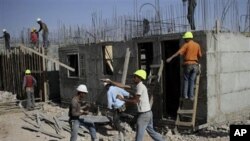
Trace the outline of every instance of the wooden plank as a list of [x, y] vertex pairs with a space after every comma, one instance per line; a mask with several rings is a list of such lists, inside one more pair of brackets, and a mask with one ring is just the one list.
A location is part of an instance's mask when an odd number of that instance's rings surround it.
[[40, 128], [40, 126], [35, 123], [35, 122], [29, 119], [23, 118], [21, 118], [22, 120], [34, 126], [35, 127]]
[[37, 51], [30, 48], [23, 46], [25, 45], [20, 44], [20, 46], [19, 44], [20, 48], [27, 50], [36, 54], [46, 59], [47, 60], [49, 60], [67, 69], [74, 72], [75, 70], [75, 69], [67, 65], [62, 63], [57, 60], [50, 57], [44, 54], [42, 54], [38, 52]]
[[53, 137], [61, 139], [66, 138], [64, 136], [57, 134], [49, 132], [45, 130], [36, 128], [29, 126], [22, 126], [22, 128], [34, 131], [42, 133], [50, 136]]
[[181, 109], [176, 112], [179, 114], [191, 114], [195, 111], [193, 109], [191, 110], [181, 110]]
[[193, 123], [192, 122], [188, 122], [178, 121], [177, 120], [176, 125], [181, 126], [193, 126]]
[[160, 69], [159, 67], [158, 76], [158, 81], [159, 83], [162, 75], [162, 73], [164, 66], [164, 62], [165, 61], [161, 60]]
[[39, 128], [41, 127], [40, 114], [38, 112], [36, 115], [36, 121]]
[[[161, 64], [159, 65], [150, 65], [150, 67], [153, 66], [159, 66], [158, 73], [157, 72], [158, 77], [157, 81], [155, 83], [158, 82], [159, 83], [161, 78], [164, 65], [163, 60], [161, 60]], [[154, 98], [153, 94], [152, 93], [150, 96], [150, 103], [151, 109], [153, 104]], [[150, 85], [151, 85], [151, 82], [154, 77], [152, 77], [149, 81]], [[152, 86], [153, 88], [153, 92], [156, 86]], [[152, 67], [151, 70], [153, 69]], [[153, 75], [152, 73], [151, 76]], [[154, 85], [156, 84], [152, 84]]]
[[42, 60], [42, 66], [43, 70], [42, 70], [44, 73], [43, 72], [43, 77], [44, 83], [43, 81], [44, 94], [43, 92], [44, 96], [44, 101], [47, 102], [48, 101], [48, 97], [47, 88], [46, 81], [47, 81], [45, 76], [45, 71], [46, 73], [47, 71], [46, 67], [47, 69], [45, 62], [45, 51], [43, 47], [42, 50], [42, 56], [43, 54], [42, 58], [43, 62]]
[[126, 50], [126, 52], [125, 59], [123, 68], [122, 77], [121, 83], [125, 85], [126, 81], [128, 66], [129, 64], [130, 54], [131, 53], [128, 47]]
[[60, 132], [62, 128], [62, 127], [59, 120], [55, 117], [53, 117], [53, 118], [55, 122], [55, 124], [59, 130]]
[[[195, 122], [196, 118], [197, 106], [198, 100], [199, 88], [200, 74], [201, 73], [200, 71], [196, 78], [196, 79], [195, 94], [193, 106], [194, 111], [192, 116], [193, 130], [195, 127]], [[199, 72], [201, 69], [201, 67], [199, 63], [199, 67], [198, 65], [199, 68]]]

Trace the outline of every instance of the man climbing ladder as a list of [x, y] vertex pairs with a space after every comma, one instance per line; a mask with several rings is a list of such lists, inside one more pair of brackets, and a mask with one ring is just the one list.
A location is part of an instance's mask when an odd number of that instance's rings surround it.
[[167, 63], [171, 62], [171, 60], [179, 55], [184, 55], [184, 65], [183, 63], [184, 71], [184, 80], [183, 97], [186, 99], [194, 100], [194, 82], [196, 77], [199, 70], [198, 63], [198, 59], [202, 57], [200, 45], [197, 43], [193, 41], [193, 34], [190, 32], [186, 32], [183, 37], [183, 38], [185, 41], [185, 42], [179, 50], [173, 55], [166, 60]]

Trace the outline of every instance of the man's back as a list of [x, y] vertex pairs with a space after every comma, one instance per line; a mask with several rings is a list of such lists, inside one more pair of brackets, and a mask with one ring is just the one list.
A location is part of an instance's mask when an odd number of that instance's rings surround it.
[[184, 60], [185, 62], [183, 63], [188, 64], [196, 64], [197, 60], [198, 62], [198, 57], [199, 59], [202, 55], [201, 52], [200, 45], [192, 40], [189, 41], [182, 46], [178, 52], [182, 55], [184, 55]]
[[9, 42], [10, 38], [10, 34], [6, 32], [5, 31], [4, 36], [5, 42]]
[[112, 109], [112, 105], [114, 108], [120, 108], [125, 102], [120, 100], [120, 99], [115, 98], [118, 96], [116, 95], [129, 96], [129, 93], [123, 89], [120, 88], [115, 86], [110, 86], [110, 87], [107, 93], [108, 101], [108, 108], [111, 109]]

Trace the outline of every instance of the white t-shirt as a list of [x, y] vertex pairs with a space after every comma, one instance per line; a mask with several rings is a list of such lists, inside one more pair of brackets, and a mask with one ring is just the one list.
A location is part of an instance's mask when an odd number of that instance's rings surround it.
[[151, 110], [151, 107], [149, 101], [148, 92], [146, 86], [141, 82], [137, 84], [136, 89], [136, 95], [140, 95], [139, 102], [137, 104], [138, 112], [146, 112]]

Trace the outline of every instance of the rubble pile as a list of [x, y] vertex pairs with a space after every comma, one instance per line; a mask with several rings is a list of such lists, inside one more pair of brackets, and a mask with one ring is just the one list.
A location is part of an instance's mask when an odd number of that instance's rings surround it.
[[13, 94], [9, 92], [0, 91], [0, 115], [8, 112], [11, 112], [20, 110], [20, 109], [17, 104], [18, 100], [16, 98], [16, 94]]
[[[54, 138], [56, 138], [63, 141], [69, 139], [70, 135], [70, 126], [68, 120], [68, 108], [63, 108], [46, 103], [43, 103], [42, 107], [40, 110], [28, 111], [24, 111], [25, 117], [21, 118], [25, 122], [22, 128], [28, 130], [34, 131], [48, 136]], [[106, 116], [98, 115], [85, 115], [87, 116], [83, 116], [79, 117], [82, 118], [87, 121], [91, 121], [96, 123], [97, 135], [99, 139], [99, 140], [108, 141], [113, 141], [120, 140], [120, 136], [118, 132], [111, 126], [110, 121]], [[78, 133], [80, 141], [81, 140], [90, 140], [90, 136], [88, 132], [90, 132], [85, 127], [81, 126]], [[126, 139], [133, 140], [135, 134], [131, 127], [126, 123], [124, 121], [123, 125], [128, 134], [128, 136], [124, 138]]]
[[16, 94], [13, 94], [9, 92], [4, 91], [0, 91], [0, 103], [13, 102], [17, 101], [16, 100]]
[[233, 123], [223, 123], [225, 124], [220, 124], [212, 126], [208, 126], [208, 127], [193, 133], [176, 133], [172, 130], [170, 130], [164, 135], [166, 136], [168, 141], [184, 141], [182, 140], [189, 141], [228, 141], [229, 139], [229, 128], [230, 124], [235, 124]]

